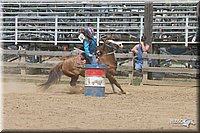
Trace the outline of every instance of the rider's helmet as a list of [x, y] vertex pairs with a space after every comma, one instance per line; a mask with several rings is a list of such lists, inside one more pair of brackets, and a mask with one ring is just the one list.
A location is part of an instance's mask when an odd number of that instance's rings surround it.
[[92, 27], [88, 27], [86, 30], [86, 33], [89, 35], [93, 35], [94, 33], [94, 31]]

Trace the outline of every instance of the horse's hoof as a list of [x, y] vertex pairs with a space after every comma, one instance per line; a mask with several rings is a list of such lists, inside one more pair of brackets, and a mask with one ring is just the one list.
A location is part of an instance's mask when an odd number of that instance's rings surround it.
[[129, 92], [125, 92], [126, 95], [130, 95], [130, 93]]
[[122, 94], [131, 94], [128, 92], [120, 92], [120, 96]]
[[113, 92], [113, 94], [117, 94], [117, 92]]
[[125, 93], [125, 92], [119, 92], [118, 95], [126, 94]]
[[123, 91], [123, 92], [120, 93], [125, 94], [127, 93]]
[[120, 92], [116, 94], [121, 95], [122, 95], [122, 92]]

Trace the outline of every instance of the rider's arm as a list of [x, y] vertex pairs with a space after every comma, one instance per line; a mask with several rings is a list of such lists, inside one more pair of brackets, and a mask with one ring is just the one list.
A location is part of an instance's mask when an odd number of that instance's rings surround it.
[[89, 46], [89, 42], [85, 41], [84, 42], [84, 48], [86, 55], [90, 56], [88, 55], [90, 55]]
[[138, 46], [140, 44], [135, 45], [131, 50], [132, 51], [136, 54], [138, 54]]
[[144, 42], [141, 42], [143, 52], [147, 52], [149, 49], [149, 45], [147, 43], [145, 46]]

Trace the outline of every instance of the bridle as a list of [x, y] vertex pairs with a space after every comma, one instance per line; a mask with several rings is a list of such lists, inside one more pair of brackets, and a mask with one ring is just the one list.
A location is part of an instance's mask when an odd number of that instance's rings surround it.
[[109, 45], [109, 44], [104, 43], [103, 45], [106, 45], [109, 49], [113, 48], [111, 49], [114, 51], [107, 53], [103, 53], [100, 55], [111, 55], [115, 53], [115, 50], [113, 50], [114, 48], [114, 47]]
[[103, 54], [105, 55], [111, 55], [115, 53], [115, 51], [107, 53]]

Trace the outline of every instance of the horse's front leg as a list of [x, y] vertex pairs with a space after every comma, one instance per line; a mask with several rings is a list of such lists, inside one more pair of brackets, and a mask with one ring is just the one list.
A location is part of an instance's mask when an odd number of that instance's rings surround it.
[[114, 77], [114, 76], [110, 74], [106, 74], [107, 79], [108, 78], [111, 85], [114, 93], [116, 93], [114, 88], [114, 84], [120, 89], [122, 94], [126, 94], [126, 93], [122, 88], [121, 86]]

